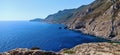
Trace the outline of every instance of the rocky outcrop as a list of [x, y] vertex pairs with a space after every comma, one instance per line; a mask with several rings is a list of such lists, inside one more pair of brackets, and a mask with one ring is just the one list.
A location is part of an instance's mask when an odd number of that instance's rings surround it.
[[1, 55], [62, 55], [54, 52], [48, 52], [40, 50], [34, 50], [36, 49], [33, 50], [25, 48], [17, 48], [19, 49], [15, 49], [7, 52], [1, 53], [0, 54]]
[[[62, 11], [59, 12], [55, 14], [48, 16], [46, 19], [50, 20], [51, 19], [52, 21], [67, 25], [69, 28], [70, 29], [82, 31], [84, 33], [100, 37], [108, 39], [115, 41], [120, 41], [120, 0], [95, 0], [95, 1], [88, 5], [84, 5], [78, 8], [74, 9], [74, 11], [70, 9], [68, 12]], [[63, 15], [58, 15], [58, 14], [62, 14]], [[51, 17], [53, 18], [49, 18], [50, 17]], [[63, 21], [60, 21], [61, 20]]]
[[75, 47], [69, 50], [65, 50], [61, 51], [61, 54], [64, 55], [120, 55], [120, 44], [116, 43], [85, 43], [87, 44], [82, 44]]

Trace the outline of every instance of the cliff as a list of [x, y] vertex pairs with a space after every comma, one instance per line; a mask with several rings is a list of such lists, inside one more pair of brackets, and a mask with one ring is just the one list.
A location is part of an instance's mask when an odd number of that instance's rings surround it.
[[[120, 8], [119, 4], [120, 6], [120, 1], [118, 0], [103, 0], [105, 1], [101, 0], [96, 0], [96, 1], [89, 5], [88, 9], [86, 9], [86, 14], [82, 16], [78, 17], [80, 18], [76, 18], [75, 17], [74, 22], [71, 23], [69, 27], [71, 28], [69, 29], [76, 29], [82, 31], [84, 33], [93, 35], [108, 39], [116, 41], [120, 41], [120, 25], [118, 24], [120, 24], [119, 20], [120, 22], [119, 9], [120, 11], [119, 7]], [[88, 11], [90, 10], [92, 9], [92, 11]]]
[[[67, 11], [69, 12], [61, 11], [55, 14], [49, 16], [45, 19], [52, 21], [51, 22], [53, 21], [53, 23], [55, 22], [67, 25], [69, 28], [70, 29], [82, 31], [84, 33], [100, 37], [108, 39], [115, 41], [120, 41], [120, 11], [119, 13], [120, 9], [120, 0], [95, 0], [95, 1], [88, 5], [84, 5], [78, 8], [71, 10], [71, 9]], [[51, 17], [53, 18], [50, 18]]]

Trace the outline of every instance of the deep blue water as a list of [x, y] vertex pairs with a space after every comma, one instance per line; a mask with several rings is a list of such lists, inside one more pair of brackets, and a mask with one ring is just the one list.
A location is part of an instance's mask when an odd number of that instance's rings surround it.
[[0, 24], [0, 52], [2, 52], [17, 48], [27, 48], [38, 47], [43, 50], [52, 51], [58, 51], [62, 49], [63, 48], [68, 48], [75, 47], [73, 46], [83, 43], [94, 42], [98, 42], [107, 41], [102, 39], [101, 39], [88, 35], [87, 35], [80, 33], [68, 30], [62, 29], [57, 28], [60, 27], [64, 27], [63, 25], [57, 24], [51, 24], [36, 22], [19, 21], [1, 21]]

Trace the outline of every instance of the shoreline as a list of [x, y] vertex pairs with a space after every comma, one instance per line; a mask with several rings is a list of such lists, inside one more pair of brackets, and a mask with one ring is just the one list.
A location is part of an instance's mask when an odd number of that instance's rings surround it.
[[89, 34], [83, 33], [82, 31], [74, 29], [69, 29], [69, 28], [67, 29], [75, 32], [80, 33], [91, 36], [97, 38], [109, 41], [110, 42], [116, 43], [120, 43], [119, 41], [111, 40], [110, 40], [106, 38], [102, 38], [102, 37]]

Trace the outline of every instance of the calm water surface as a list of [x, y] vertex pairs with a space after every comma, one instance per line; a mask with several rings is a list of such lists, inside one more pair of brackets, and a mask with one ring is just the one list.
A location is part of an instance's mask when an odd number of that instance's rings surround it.
[[25, 48], [38, 47], [43, 50], [50, 51], [58, 51], [62, 49], [63, 48], [69, 48], [74, 47], [74, 46], [82, 43], [95, 42], [102, 42], [107, 40], [100, 39], [92, 36], [91, 36], [76, 32], [68, 30], [63, 29], [59, 29], [59, 27], [64, 27], [63, 25], [57, 24], [51, 24], [36, 22], [19, 21], [0, 21], [0, 52], [2, 52], [17, 48]]

